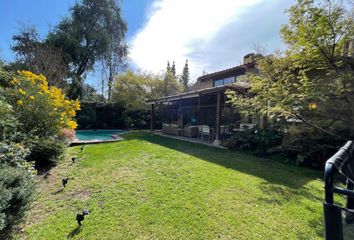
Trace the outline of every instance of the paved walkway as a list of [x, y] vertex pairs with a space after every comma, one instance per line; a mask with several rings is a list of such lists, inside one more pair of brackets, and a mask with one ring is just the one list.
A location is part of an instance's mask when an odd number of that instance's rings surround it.
[[160, 130], [155, 130], [154, 132], [153, 130], [153, 134], [160, 136], [166, 137], [179, 140], [190, 142], [194, 143], [201, 144], [209, 146], [214, 147], [225, 149], [227, 149], [227, 148], [223, 146], [219, 146], [213, 145], [213, 142], [203, 141], [199, 138], [193, 138], [182, 136], [177, 136], [165, 134]]

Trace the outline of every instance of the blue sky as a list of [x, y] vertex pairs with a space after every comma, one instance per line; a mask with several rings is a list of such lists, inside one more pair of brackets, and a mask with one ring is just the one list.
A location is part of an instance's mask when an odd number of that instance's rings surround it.
[[[168, 60], [176, 62], [177, 73], [181, 72], [186, 59], [188, 58], [192, 80], [194, 80], [204, 72], [213, 72], [241, 64], [244, 55], [255, 51], [254, 45], [262, 46], [269, 53], [284, 47], [279, 36], [279, 30], [282, 24], [287, 24], [287, 16], [284, 11], [296, 2], [293, 0], [147, 0], [122, 0], [122, 14], [128, 25], [127, 41], [130, 49], [129, 60], [129, 66], [144, 71], [156, 73], [162, 73]], [[42, 36], [46, 35], [49, 29], [57, 24], [63, 16], [67, 15], [69, 7], [73, 5], [76, 0], [0, 0], [0, 57], [8, 61], [14, 58], [10, 48], [12, 42], [11, 38], [23, 24], [36, 26]]]
[[[64, 16], [68, 15], [68, 10], [75, 2], [75, 0], [0, 0], [0, 14], [1, 18], [0, 25], [0, 57], [5, 60], [9, 61], [15, 59], [10, 49], [12, 42], [12, 36], [17, 33], [22, 26], [36, 26], [42, 37], [45, 37], [49, 30], [57, 24]], [[130, 38], [144, 25], [145, 13], [151, 1], [149, 0], [124, 0], [122, 6], [123, 17], [128, 24], [128, 30], [127, 37]]]

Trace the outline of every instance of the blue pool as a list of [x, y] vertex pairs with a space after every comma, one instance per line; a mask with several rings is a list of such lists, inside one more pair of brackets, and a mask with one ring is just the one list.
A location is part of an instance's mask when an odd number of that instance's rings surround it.
[[113, 138], [112, 135], [118, 135], [123, 133], [127, 131], [123, 130], [77, 130], [76, 132], [76, 136], [79, 141], [85, 141], [104, 140], [114, 140], [114, 136]]

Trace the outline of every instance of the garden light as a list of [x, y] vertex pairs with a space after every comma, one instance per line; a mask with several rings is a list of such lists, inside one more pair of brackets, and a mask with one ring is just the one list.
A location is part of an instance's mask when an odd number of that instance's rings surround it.
[[62, 184], [64, 188], [65, 188], [65, 187], [68, 182], [69, 178], [66, 178], [62, 179]]
[[309, 108], [309, 110], [316, 110], [317, 108], [318, 107], [316, 102], [310, 102], [308, 106]]
[[89, 211], [87, 210], [83, 210], [83, 211], [82, 213], [78, 213], [76, 216], [76, 220], [79, 225], [80, 227], [81, 225], [81, 223], [84, 219], [85, 215], [89, 215]]

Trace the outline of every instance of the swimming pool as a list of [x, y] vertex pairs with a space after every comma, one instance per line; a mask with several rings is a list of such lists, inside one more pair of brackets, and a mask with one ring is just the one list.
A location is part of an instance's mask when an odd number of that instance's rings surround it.
[[78, 140], [79, 141], [97, 141], [112, 140], [117, 139], [113, 136], [121, 134], [127, 131], [123, 130], [77, 130], [76, 133], [76, 137]]

